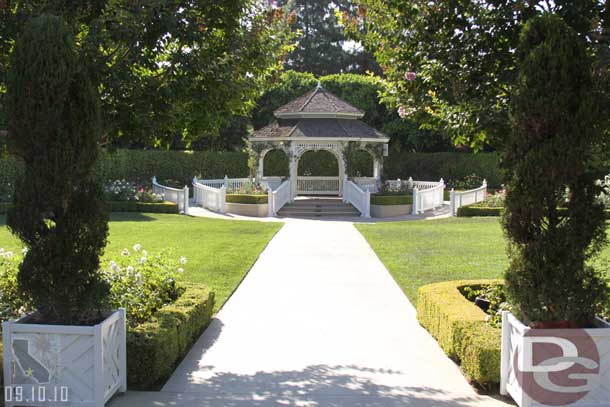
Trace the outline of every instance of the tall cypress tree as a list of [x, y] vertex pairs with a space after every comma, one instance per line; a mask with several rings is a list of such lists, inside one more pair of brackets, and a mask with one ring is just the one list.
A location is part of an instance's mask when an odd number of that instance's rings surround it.
[[509, 241], [510, 266], [506, 274], [507, 288], [522, 318], [534, 325], [551, 321], [570, 322], [573, 327], [589, 323], [596, 314], [596, 306], [607, 293], [607, 288], [601, 274], [586, 263], [599, 251], [606, 238], [603, 208], [595, 200], [599, 192], [589, 167], [594, 148], [603, 139], [603, 120], [606, 115], [599, 111], [593, 86], [591, 63], [586, 53], [586, 42], [557, 15], [547, 14], [528, 20], [521, 35], [519, 50], [520, 67], [516, 90], [512, 98], [511, 115], [513, 132], [506, 151], [505, 162], [509, 170], [508, 194], [503, 222]]
[[98, 156], [98, 143], [100, 135], [100, 116], [98, 94], [77, 51], [73, 35], [62, 18], [50, 15], [42, 15], [29, 21], [15, 45], [10, 66], [8, 92], [9, 110], [9, 147], [11, 152], [22, 159], [25, 165], [25, 173], [16, 186], [13, 210], [9, 213], [7, 222], [12, 232], [21, 239], [28, 250], [19, 271], [18, 281], [21, 289], [29, 293], [46, 321], [57, 323], [77, 323], [90, 311], [98, 309], [107, 289], [99, 277], [99, 258], [106, 244], [107, 230], [107, 219], [104, 213], [102, 192], [94, 177], [93, 166]]

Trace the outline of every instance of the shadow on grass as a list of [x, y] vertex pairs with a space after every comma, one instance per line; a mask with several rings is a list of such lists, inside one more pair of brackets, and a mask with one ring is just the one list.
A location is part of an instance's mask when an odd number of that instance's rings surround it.
[[109, 214], [109, 220], [113, 222], [123, 222], [121, 221], [138, 222], [153, 221], [157, 219], [148, 215], [144, 213], [136, 212], [113, 212]]

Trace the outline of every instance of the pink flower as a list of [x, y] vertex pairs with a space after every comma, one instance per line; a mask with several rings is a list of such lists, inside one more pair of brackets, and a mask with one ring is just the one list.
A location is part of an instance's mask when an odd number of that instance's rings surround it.
[[411, 71], [407, 72], [406, 72], [404, 76], [407, 81], [412, 81], [416, 79], [417, 75], [415, 72]]
[[407, 112], [405, 107], [404, 106], [400, 106], [398, 109], [398, 115], [402, 118], [403, 118], [407, 116]]

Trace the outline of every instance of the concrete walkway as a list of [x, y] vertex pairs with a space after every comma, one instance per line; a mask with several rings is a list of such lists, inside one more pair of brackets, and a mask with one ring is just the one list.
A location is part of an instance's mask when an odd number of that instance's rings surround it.
[[130, 392], [113, 400], [112, 407], [163, 406], [189, 407], [304, 406], [356, 407], [363, 406], [379, 407], [410, 406], [416, 407], [507, 406], [504, 402], [475, 394], [454, 363], [445, 356], [437, 344], [417, 322], [414, 309], [365, 240], [350, 222], [296, 221], [287, 222], [270, 243], [246, 278], [160, 392]]

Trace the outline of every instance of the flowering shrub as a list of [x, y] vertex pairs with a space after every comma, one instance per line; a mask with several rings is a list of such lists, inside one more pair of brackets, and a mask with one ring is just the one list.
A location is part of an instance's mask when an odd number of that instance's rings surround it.
[[501, 208], [505, 206], [506, 190], [502, 189], [497, 191], [493, 194], [489, 194], [484, 201], [480, 202], [477, 206], [486, 207]]
[[109, 308], [115, 308], [122, 307], [126, 309], [129, 324], [134, 325], [149, 320], [158, 309], [165, 305], [173, 302], [182, 294], [183, 290], [176, 282], [177, 276], [184, 271], [182, 267], [186, 262], [186, 258], [182, 257], [178, 260], [172, 259], [166, 251], [155, 255], [151, 255], [137, 243], [131, 250], [126, 248], [122, 251], [121, 256], [113, 260], [104, 261], [102, 265], [102, 274], [105, 280], [110, 283]]
[[267, 189], [260, 184], [252, 181], [250, 182], [245, 182], [238, 188], [230, 188], [228, 192], [234, 194], [257, 195], [263, 195], [267, 194]]
[[484, 179], [480, 176], [474, 173], [459, 179], [449, 180], [447, 185], [456, 190], [467, 190], [476, 188], [480, 187], [483, 183]]
[[[104, 261], [101, 267], [102, 278], [110, 284], [110, 293], [106, 305], [107, 309], [125, 308], [129, 325], [133, 326], [151, 319], [156, 311], [165, 305], [173, 302], [185, 291], [176, 281], [178, 275], [184, 271], [183, 267], [187, 262], [186, 258], [172, 259], [166, 251], [152, 256], [138, 244], [131, 249], [124, 249], [118, 259]], [[32, 311], [34, 307], [30, 299], [18, 290], [17, 278], [18, 270], [22, 257], [0, 248], [0, 320], [14, 319]]]
[[160, 203], [164, 201], [164, 197], [163, 194], [158, 194], [151, 191], [153, 190], [149, 190], [141, 187], [136, 194], [135, 199], [136, 200], [143, 203]]
[[603, 180], [599, 180], [595, 183], [603, 189], [603, 190], [598, 197], [598, 201], [603, 204], [606, 209], [610, 209], [610, 175], [606, 175]]
[[395, 180], [388, 180], [382, 183], [379, 191], [379, 195], [405, 194], [411, 194], [413, 190], [413, 181], [410, 177], [408, 180], [403, 180], [399, 179]]
[[129, 201], [136, 200], [136, 194], [138, 191], [134, 183], [128, 181], [123, 179], [124, 180], [115, 180], [108, 184], [104, 187], [104, 191], [107, 199], [113, 201]]
[[17, 282], [17, 276], [19, 265], [23, 257], [17, 255], [10, 251], [6, 251], [0, 247], [0, 320], [4, 321], [8, 319], [16, 318], [31, 310], [31, 306], [30, 302], [25, 295], [19, 292]]
[[503, 285], [496, 284], [478, 287], [463, 287], [461, 290], [462, 294], [470, 301], [477, 303], [477, 301], [483, 301], [487, 306], [487, 308], [482, 308], [487, 315], [486, 320], [489, 324], [495, 327], [501, 327], [502, 315], [502, 311], [506, 310], [511, 312], [512, 308], [507, 300]]

